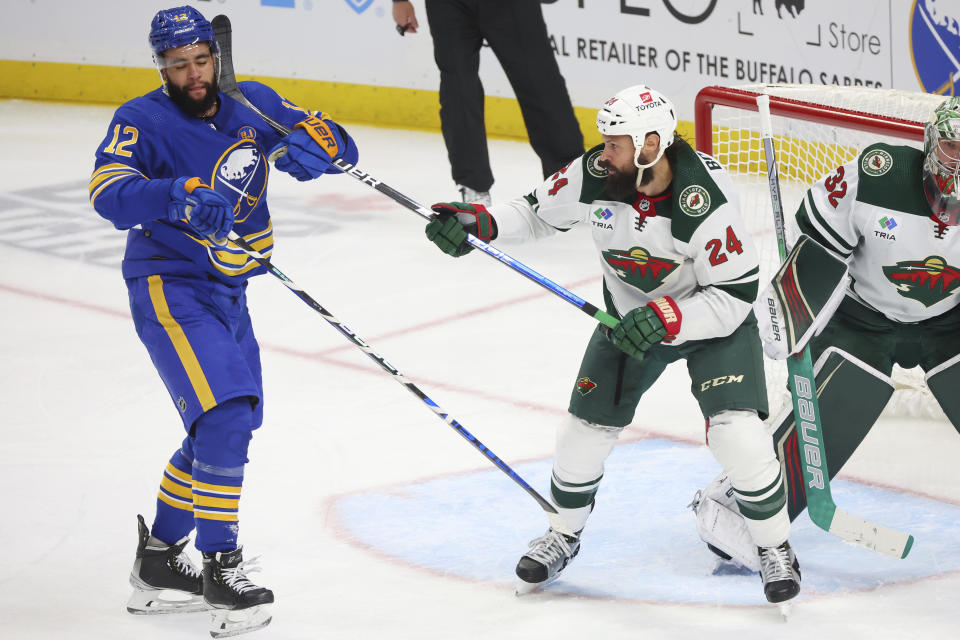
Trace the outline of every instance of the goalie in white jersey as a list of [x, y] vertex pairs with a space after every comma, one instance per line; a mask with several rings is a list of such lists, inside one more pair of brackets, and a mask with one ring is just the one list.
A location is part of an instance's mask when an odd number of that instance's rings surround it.
[[[785, 340], [783, 328], [798, 320], [792, 309], [760, 314], [764, 350], [777, 359], [801, 351], [809, 340], [816, 377], [827, 469], [831, 477], [840, 471], [873, 426], [895, 390], [891, 374], [894, 363], [905, 368], [922, 367], [927, 386], [953, 425], [960, 430], [960, 220], [960, 97], [952, 97], [937, 107], [925, 128], [924, 150], [878, 143], [865, 148], [855, 160], [836, 169], [810, 187], [795, 216], [802, 235], [785, 264], [796, 263], [796, 284], [807, 298], [839, 300], [839, 306], [827, 304], [804, 323], [806, 329], [795, 342]], [[703, 493], [696, 508], [701, 537], [715, 549], [747, 566], [755, 566], [749, 551], [755, 544], [728, 497], [730, 481], [721, 475]], [[807, 507], [792, 406], [770, 424], [787, 488], [789, 517], [793, 519]], [[817, 278], [824, 272], [838, 273], [840, 278]]]
[[479, 204], [443, 203], [432, 206], [437, 214], [427, 227], [427, 236], [444, 251], [458, 257], [473, 249], [466, 241], [467, 231], [482, 239], [535, 240], [588, 223], [603, 273], [603, 292], [608, 312], [622, 319], [613, 331], [601, 326], [592, 332], [571, 396], [570, 413], [559, 425], [550, 496], [557, 511], [546, 534], [534, 540], [516, 568], [522, 593], [553, 580], [578, 553], [582, 531], [593, 507], [605, 462], [623, 428], [632, 421], [639, 400], [671, 362], [684, 358], [693, 381], [692, 390], [705, 418], [709, 448], [736, 486], [738, 501], [764, 559], [764, 591], [769, 602], [787, 601], [799, 592], [799, 567], [787, 541], [789, 526], [779, 465], [762, 421], [768, 411], [760, 340], [751, 308], [758, 291], [758, 256], [741, 219], [738, 202], [726, 170], [712, 157], [696, 152], [676, 134], [677, 117], [673, 104], [659, 93], [642, 85], [625, 89], [606, 102], [596, 116], [603, 141], [524, 196], [487, 209]]

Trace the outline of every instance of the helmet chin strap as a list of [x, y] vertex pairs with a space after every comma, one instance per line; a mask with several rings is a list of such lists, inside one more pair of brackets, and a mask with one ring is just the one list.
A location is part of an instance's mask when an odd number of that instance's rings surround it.
[[640, 161], [641, 152], [638, 150], [634, 158], [634, 165], [638, 170], [635, 185], [637, 190], [640, 189], [643, 176], [644, 170], [649, 168], [656, 164], [663, 156], [665, 149], [660, 149], [654, 160], [646, 164], [641, 164]]

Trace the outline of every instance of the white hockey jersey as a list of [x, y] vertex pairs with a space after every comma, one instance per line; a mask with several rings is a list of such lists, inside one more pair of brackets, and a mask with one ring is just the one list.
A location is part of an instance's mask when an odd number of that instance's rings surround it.
[[847, 260], [852, 278], [847, 294], [892, 320], [911, 324], [943, 314], [958, 305], [960, 286], [960, 228], [943, 226], [930, 217], [931, 211], [922, 189], [922, 152], [911, 147], [876, 144], [865, 148], [856, 160], [838, 168], [808, 190], [797, 212], [797, 223], [802, 231]]
[[498, 227], [498, 239], [521, 241], [540, 238], [582, 224], [589, 224], [602, 269], [606, 311], [618, 317], [661, 296], [671, 296], [683, 315], [680, 329], [673, 343], [728, 336], [747, 318], [758, 291], [758, 255], [741, 218], [738, 200], [728, 174], [716, 160], [682, 143], [671, 187], [665, 193], [650, 197], [639, 194], [628, 202], [611, 199], [604, 190], [607, 171], [597, 164], [603, 147], [598, 145], [543, 182], [533, 193], [489, 208]]

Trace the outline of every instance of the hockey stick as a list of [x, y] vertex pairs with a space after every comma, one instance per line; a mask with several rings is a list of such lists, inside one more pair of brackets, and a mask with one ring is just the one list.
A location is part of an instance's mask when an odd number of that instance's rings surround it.
[[[798, 441], [802, 440], [804, 463], [802, 467], [809, 516], [818, 527], [847, 541], [896, 558], [906, 558], [915, 540], [912, 535], [861, 519], [838, 508], [832, 497], [821, 426], [819, 405], [811, 356], [807, 345], [801, 353], [787, 357], [788, 379], [793, 405]], [[768, 167], [768, 183], [772, 205], [780, 259], [782, 263], [787, 257], [785, 225], [775, 152], [773, 143], [769, 96], [763, 95], [757, 97], [765, 156]]]
[[[603, 310], [584, 300], [503, 252], [469, 233], [466, 241], [474, 247], [525, 276], [529, 279], [572, 304], [591, 317], [610, 328], [616, 328], [617, 319]], [[277, 132], [285, 136], [290, 133], [291, 129], [271, 118], [251, 103], [239, 89], [235, 77], [232, 59], [232, 48], [231, 27], [229, 19], [223, 15], [217, 15], [212, 22], [220, 51], [220, 72], [219, 87], [222, 92], [246, 106], [255, 112]], [[432, 217], [433, 213], [418, 203], [355, 166], [340, 159], [335, 159], [332, 164], [345, 173], [385, 195], [394, 201], [428, 220]], [[278, 153], [268, 159], [273, 161], [283, 153]]]
[[499, 457], [470, 433], [458, 422], [440, 407], [412, 382], [408, 380], [382, 356], [378, 354], [364, 341], [304, 291], [245, 240], [232, 230], [227, 238], [239, 247], [277, 278], [304, 302], [320, 314], [325, 320], [365, 353], [395, 380], [416, 396], [439, 417], [448, 424], [473, 446], [536, 500], [543, 510], [549, 513], [557, 513], [556, 509]]

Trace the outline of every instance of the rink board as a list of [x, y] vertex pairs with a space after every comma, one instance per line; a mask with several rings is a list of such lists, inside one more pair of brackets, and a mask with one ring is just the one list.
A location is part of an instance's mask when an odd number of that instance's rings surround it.
[[[617, 446], [607, 463], [596, 507], [585, 532], [580, 554], [560, 579], [548, 586], [548, 592], [580, 596], [698, 604], [759, 605], [764, 603], [757, 574], [715, 572], [715, 558], [697, 537], [693, 512], [687, 508], [697, 488], [705, 486], [719, 469], [707, 448], [656, 438]], [[492, 469], [435, 478], [376, 491], [348, 494], [334, 500], [332, 512], [341, 536], [379, 555], [443, 575], [504, 584], [512, 582], [515, 563], [527, 548], [527, 542], [545, 531], [547, 519], [536, 503], [499, 471]], [[911, 532], [917, 540], [907, 560], [890, 558], [843, 542], [813, 525], [804, 513], [794, 524], [791, 539], [800, 560], [803, 576], [802, 600], [835, 593], [868, 590], [936, 576], [960, 569], [960, 554], [955, 543], [955, 527], [960, 518], [960, 507], [917, 495], [838, 479], [831, 485], [838, 505], [863, 518]], [[515, 471], [546, 496], [551, 465], [550, 459], [512, 465]]]

